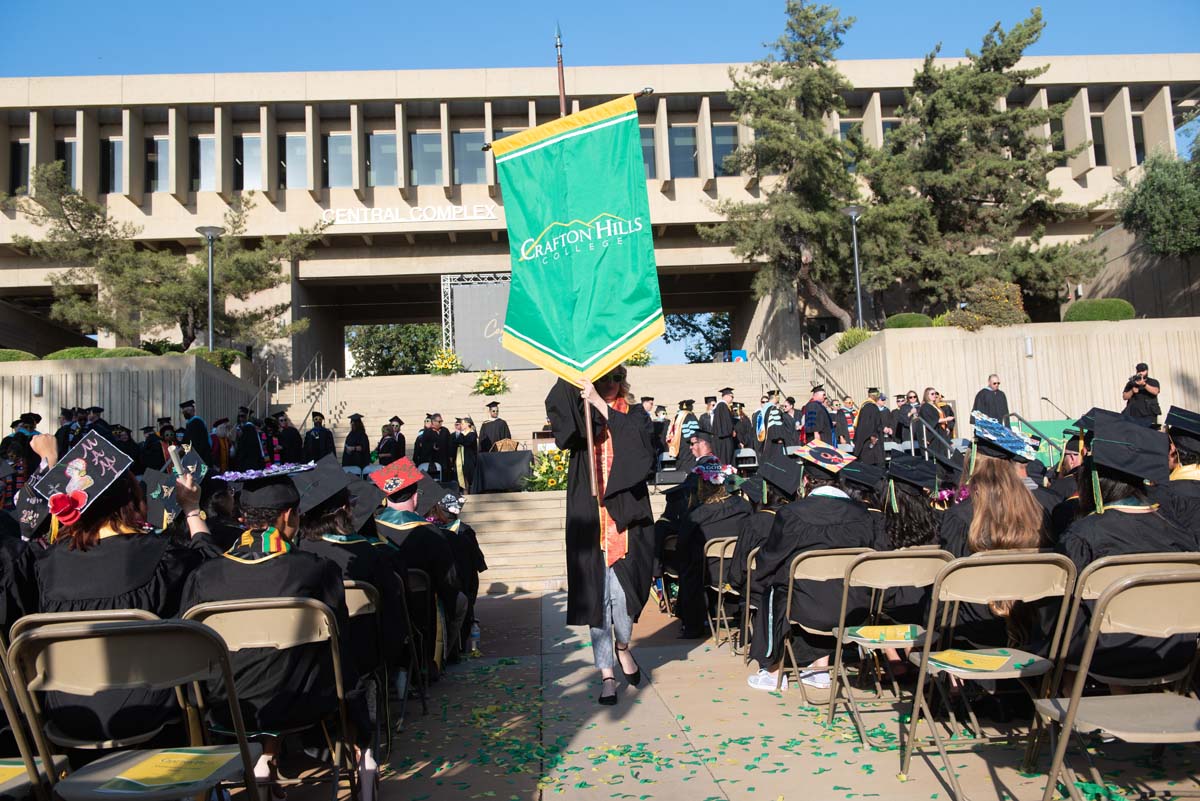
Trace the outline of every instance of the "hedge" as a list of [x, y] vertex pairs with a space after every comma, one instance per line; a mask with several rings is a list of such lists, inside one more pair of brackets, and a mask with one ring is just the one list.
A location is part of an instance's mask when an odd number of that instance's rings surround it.
[[108, 350], [103, 348], [82, 346], [65, 348], [48, 354], [41, 358], [45, 360], [62, 360], [77, 359], [100, 358], [107, 355]]
[[1134, 307], [1128, 301], [1118, 298], [1098, 298], [1096, 299], [1085, 299], [1077, 301], [1068, 308], [1063, 319], [1066, 322], [1099, 321], [1112, 321], [1132, 319], [1136, 316]]
[[849, 328], [842, 334], [837, 343], [837, 349], [839, 354], [845, 352], [867, 340], [872, 336], [872, 332], [866, 329], [860, 328]]
[[884, 327], [889, 329], [900, 328], [910, 328], [933, 327], [933, 319], [924, 313], [900, 313], [888, 317], [885, 322]]
[[107, 351], [103, 357], [145, 357], [154, 356], [155, 354], [147, 350], [134, 347], [119, 347]]
[[39, 358], [34, 354], [25, 351], [14, 349], [0, 349], [0, 362], [16, 361], [35, 360]]
[[210, 353], [207, 347], [195, 347], [181, 355], [194, 355], [214, 365], [226, 370], [229, 370], [239, 357], [244, 355], [240, 351], [224, 348], [217, 348]]

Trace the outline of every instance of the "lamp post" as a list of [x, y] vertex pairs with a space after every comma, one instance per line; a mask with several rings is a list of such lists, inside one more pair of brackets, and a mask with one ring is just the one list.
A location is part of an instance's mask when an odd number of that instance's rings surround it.
[[207, 240], [208, 262], [207, 282], [208, 294], [208, 347], [210, 354], [214, 349], [214, 272], [213, 265], [214, 241], [226, 232], [220, 226], [200, 226], [195, 230]]
[[857, 238], [857, 221], [861, 217], [862, 209], [859, 205], [850, 205], [842, 209], [842, 213], [850, 217], [852, 224], [852, 234], [855, 276], [857, 324], [860, 329], [864, 326], [862, 292]]

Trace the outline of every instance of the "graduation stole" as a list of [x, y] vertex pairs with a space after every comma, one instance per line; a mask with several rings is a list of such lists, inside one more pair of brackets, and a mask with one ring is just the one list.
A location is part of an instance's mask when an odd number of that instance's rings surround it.
[[350, 544], [360, 542], [372, 542], [366, 538], [357, 534], [344, 534], [330, 533], [322, 535], [321, 540], [335, 544]]
[[[599, 529], [601, 544], [605, 554], [607, 567], [611, 567], [628, 553], [628, 532], [619, 529], [607, 511], [602, 501], [606, 493], [606, 487], [613, 463], [614, 455], [610, 432], [605, 428], [594, 442], [594, 451], [592, 455], [594, 462], [598, 497]], [[619, 397], [610, 404], [611, 408], [623, 414], [628, 412], [628, 402], [623, 397]]]
[[237, 543], [234, 544], [224, 556], [241, 562], [250, 562], [272, 558], [290, 552], [294, 546], [284, 538], [276, 528], [269, 527], [259, 533], [249, 529], [243, 532]]
[[1169, 477], [1171, 481], [1179, 481], [1183, 480], [1200, 481], [1200, 464], [1192, 465], [1183, 465], [1181, 464], [1172, 471]]
[[680, 409], [677, 413], [670, 426], [668, 436], [668, 453], [673, 457], [678, 457], [682, 439], [682, 430], [683, 422], [689, 412]]
[[766, 441], [766, 433], [769, 426], [768, 417], [769, 411], [775, 407], [769, 402], [760, 409], [760, 413], [756, 428], [756, 438], [761, 443]]

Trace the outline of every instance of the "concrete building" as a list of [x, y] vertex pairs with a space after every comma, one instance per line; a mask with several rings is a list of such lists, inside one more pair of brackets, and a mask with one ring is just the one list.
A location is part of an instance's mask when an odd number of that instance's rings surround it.
[[[219, 224], [231, 198], [255, 191], [248, 236], [278, 236], [325, 219], [332, 224], [312, 257], [292, 266], [292, 279], [272, 300], [291, 298], [293, 317], [309, 319], [309, 329], [286, 344], [296, 373], [319, 351], [328, 366], [338, 367], [347, 324], [442, 320], [444, 276], [502, 274], [509, 270], [503, 201], [486, 141], [557, 117], [559, 105], [553, 69], [112, 76], [0, 79], [0, 191], [12, 191], [25, 184], [34, 166], [62, 159], [81, 193], [104, 204], [114, 218], [135, 224], [146, 247], [198, 252], [197, 226]], [[666, 312], [730, 311], [737, 345], [752, 351], [761, 342], [783, 356], [796, 343], [800, 317], [790, 303], [752, 296], [753, 267], [735, 258], [729, 248], [699, 239], [694, 226], [717, 219], [712, 204], [721, 199], [753, 200], [762, 189], [745, 176], [724, 174], [723, 157], [755, 134], [735, 118], [727, 96], [730, 64], [572, 68], [565, 73], [569, 102], [574, 110], [652, 85], [655, 94], [640, 99], [643, 152]], [[1049, 176], [1066, 201], [1097, 205], [1086, 218], [1050, 230], [1049, 242], [1086, 237], [1114, 222], [1105, 198], [1154, 148], [1174, 152], [1177, 121], [1200, 101], [1200, 54], [1136, 56], [1048, 57], [1030, 61], [1049, 70], [1005, 102], [1037, 106], [1072, 100], [1061, 127], [1067, 147], [1092, 142]], [[830, 130], [843, 132], [860, 123], [867, 141], [878, 146], [897, 121], [896, 110], [921, 60], [842, 61], [838, 66], [856, 88], [846, 96], [847, 114], [829, 120]], [[37, 235], [29, 221], [9, 210], [0, 215], [0, 299], [43, 320], [49, 304], [48, 267], [11, 247], [14, 234]], [[811, 332], [836, 329], [831, 320], [807, 318]], [[17, 338], [0, 346], [24, 347]]]

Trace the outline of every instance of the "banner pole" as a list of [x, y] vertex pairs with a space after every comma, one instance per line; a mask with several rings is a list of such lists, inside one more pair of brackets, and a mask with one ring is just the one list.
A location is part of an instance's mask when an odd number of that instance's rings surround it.
[[598, 493], [595, 466], [595, 459], [594, 442], [591, 413], [591, 403], [585, 399], [584, 404], [584, 412], [587, 447], [588, 449], [588, 470], [590, 482], [591, 495], [598, 498]]

